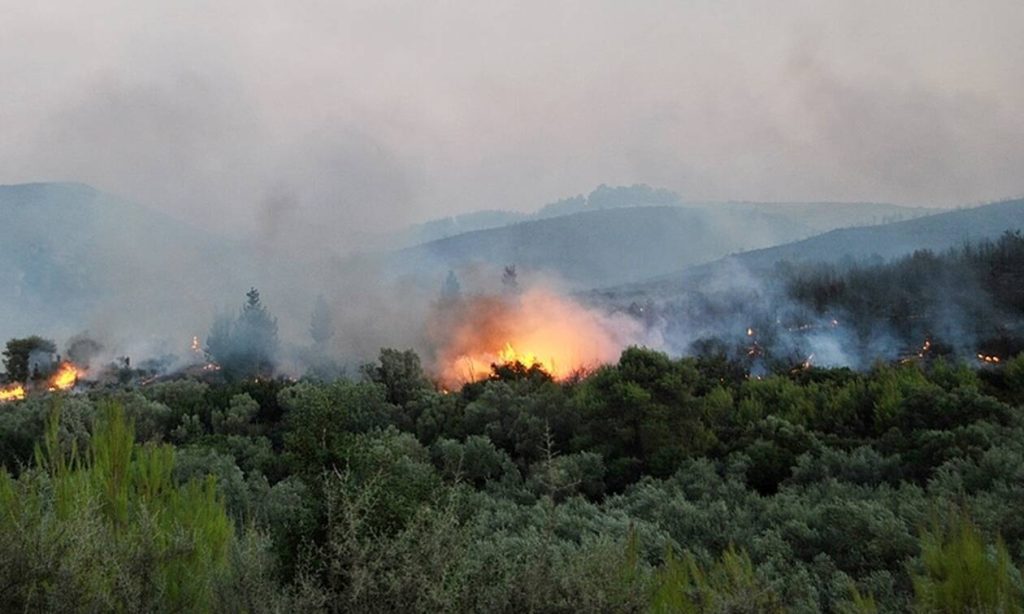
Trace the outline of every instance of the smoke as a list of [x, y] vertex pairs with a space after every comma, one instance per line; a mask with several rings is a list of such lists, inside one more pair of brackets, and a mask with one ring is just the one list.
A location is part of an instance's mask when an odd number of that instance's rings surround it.
[[[912, 1], [896, 7], [876, 1], [850, 4], [787, 2], [765, 5], [603, 1], [583, 7], [531, 1], [460, 6], [446, 3], [350, 2], [276, 5], [228, 0], [213, 8], [201, 3], [133, 3], [111, 0], [55, 8], [6, 1], [7, 30], [0, 44], [0, 111], [5, 137], [0, 144], [0, 183], [75, 179], [156, 207], [178, 218], [243, 238], [272, 235], [294, 249], [308, 232], [347, 251], [361, 234], [428, 218], [483, 208], [516, 210], [599, 183], [664, 185], [689, 199], [864, 200], [945, 204], [985, 200], [1020, 192], [1024, 91], [1018, 78], [1024, 58], [1016, 26], [1024, 17], [1020, 3], [1006, 0], [974, 5]], [[276, 209], [284, 192], [291, 216]]]
[[[18, 311], [1, 310], [4, 336], [39, 333], [65, 340], [87, 328], [112, 356], [188, 356], [191, 336], [205, 337], [217, 311], [237, 311], [249, 286], [259, 287], [269, 310], [280, 319], [281, 361], [298, 366], [309, 345], [309, 319], [317, 294], [328, 299], [336, 332], [325, 351], [352, 367], [386, 345], [437, 352], [436, 333], [424, 330], [443, 279], [417, 274], [395, 280], [356, 252], [382, 235], [416, 221], [478, 209], [524, 209], [593, 185], [647, 183], [678, 191], [685, 200], [856, 200], [947, 204], [991, 199], [1022, 190], [1019, 170], [1024, 162], [1021, 2], [1002, 0], [978, 6], [913, 0], [896, 7], [875, 0], [851, 4], [788, 2], [759, 6], [737, 3], [478, 3], [339, 2], [335, 3], [196, 2], [154, 3], [105, 0], [61, 6], [0, 0], [6, 25], [0, 41], [0, 182], [79, 181], [161, 212], [160, 220], [144, 232], [128, 223], [135, 205], [45, 226], [17, 255], [1, 251], [0, 280]], [[791, 307], [746, 272], [706, 280], [706, 296], [690, 296], [640, 315], [681, 353], [702, 337], [726, 331], [740, 344], [750, 320], [733, 303], [751, 304], [770, 325]], [[863, 347], [890, 344], [884, 338], [835, 341], [836, 330], [794, 338], [791, 351], [854, 364]], [[599, 349], [648, 340], [620, 320], [582, 308], [559, 314], [596, 336]], [[482, 295], [487, 271], [459, 271], [465, 286]], [[719, 230], [760, 244], [757, 227]], [[529, 319], [536, 310], [514, 308], [512, 317]]]
[[723, 355], [744, 362], [752, 374], [810, 366], [868, 369], [878, 361], [929, 360], [940, 356], [972, 362], [985, 356], [995, 357], [992, 363], [1021, 351], [1024, 325], [1014, 304], [1012, 269], [999, 269], [992, 258], [1019, 258], [1020, 236], [1008, 235], [997, 244], [982, 244], [937, 255], [921, 252], [887, 262], [849, 260], [841, 264], [780, 263], [747, 267], [736, 257], [686, 272], [679, 288], [663, 289], [654, 284], [590, 294], [592, 302], [642, 317], [649, 329], [660, 332], [670, 353], [678, 355]]

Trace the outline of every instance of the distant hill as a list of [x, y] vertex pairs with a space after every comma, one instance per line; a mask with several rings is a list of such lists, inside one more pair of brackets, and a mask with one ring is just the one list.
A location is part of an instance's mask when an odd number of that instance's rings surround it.
[[412, 246], [468, 232], [504, 226], [530, 219], [531, 215], [527, 213], [497, 210], [485, 210], [454, 216], [440, 218], [412, 226], [394, 235], [389, 238], [391, 244], [398, 247]]
[[501, 266], [514, 263], [523, 272], [544, 272], [556, 275], [578, 287], [625, 282], [668, 272], [689, 265], [716, 259], [731, 252], [779, 244], [812, 234], [810, 229], [786, 217], [763, 212], [739, 211], [718, 212], [682, 207], [654, 206], [603, 209], [519, 223], [499, 228], [466, 233], [399, 251], [389, 259], [392, 268], [403, 273], [430, 274], [480, 265]]
[[0, 340], [32, 331], [54, 335], [78, 332], [63, 327], [104, 327], [118, 319], [159, 321], [163, 330], [177, 330], [182, 314], [196, 314], [195, 322], [206, 322], [217, 298], [246, 261], [239, 246], [156, 212], [77, 183], [36, 183], [0, 187]]
[[533, 213], [499, 210], [485, 210], [432, 220], [412, 226], [382, 241], [398, 248], [407, 247], [455, 236], [464, 233], [497, 228], [522, 222], [609, 209], [642, 207], [671, 206], [739, 214], [752, 212], [767, 213], [788, 218], [812, 234], [843, 227], [887, 223], [931, 214], [937, 210], [923, 207], [910, 207], [881, 203], [845, 203], [823, 202], [819, 203], [727, 202], [685, 202], [678, 193], [642, 184], [627, 186], [608, 186], [602, 184], [586, 195], [580, 194], [545, 205]]
[[931, 215], [944, 210], [924, 207], [911, 207], [882, 203], [816, 202], [812, 203], [760, 202], [726, 202], [724, 203], [708, 203], [689, 205], [732, 211], [754, 211], [784, 216], [796, 221], [818, 233], [840, 228], [886, 224]]
[[757, 274], [782, 261], [799, 262], [835, 262], [845, 259], [889, 259], [924, 249], [940, 251], [979, 240], [995, 238], [1009, 230], [1024, 229], [1024, 198], [971, 208], [954, 210], [915, 219], [874, 226], [837, 229], [807, 239], [733, 255], [714, 262], [683, 268], [673, 274], [655, 277], [637, 283], [596, 291], [599, 294], [621, 298], [673, 296], [739, 270]]

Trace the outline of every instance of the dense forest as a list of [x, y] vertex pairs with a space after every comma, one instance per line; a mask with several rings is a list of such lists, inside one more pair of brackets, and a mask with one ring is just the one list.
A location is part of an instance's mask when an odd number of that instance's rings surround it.
[[940, 359], [877, 366], [866, 372], [812, 368], [754, 378], [725, 357], [671, 359], [657, 352], [632, 347], [614, 364], [562, 383], [523, 365], [499, 366], [491, 378], [449, 393], [432, 386], [413, 352], [387, 350], [357, 378], [332, 381], [261, 379], [209, 382], [183, 378], [130, 389], [94, 389], [86, 394], [37, 394], [0, 408], [0, 452], [6, 470], [0, 478], [0, 607], [5, 611], [752, 611], [1019, 611], [1024, 601], [1019, 563], [1024, 559], [1024, 357], [980, 370]]
[[780, 266], [788, 295], [817, 314], [841, 313], [859, 340], [868, 338], [875, 329], [884, 328], [905, 343], [914, 343], [928, 336], [944, 341], [951, 351], [959, 349], [969, 356], [972, 349], [981, 349], [984, 355], [1014, 354], [1024, 350], [1024, 237], [1019, 232], [1006, 233], [997, 240], [970, 244], [938, 254], [924, 249], [890, 263], [847, 263], [839, 265]]

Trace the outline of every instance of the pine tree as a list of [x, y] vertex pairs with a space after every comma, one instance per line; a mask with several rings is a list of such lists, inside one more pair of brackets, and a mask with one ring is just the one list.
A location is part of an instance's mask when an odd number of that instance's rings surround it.
[[461, 286], [454, 271], [450, 270], [442, 287], [441, 298], [443, 302], [456, 302], [461, 296]]
[[261, 302], [259, 291], [254, 287], [246, 294], [247, 302], [243, 307], [235, 331], [241, 353], [241, 367], [246, 374], [251, 374], [256, 377], [270, 375], [273, 370], [273, 360], [278, 348], [278, 340], [277, 335], [278, 327], [276, 318], [272, 317]]
[[264, 377], [272, 375], [279, 344], [277, 335], [278, 327], [276, 318], [272, 317], [262, 303], [259, 292], [255, 287], [246, 294], [247, 299], [237, 319], [233, 323], [227, 316], [220, 316], [215, 320], [207, 339], [207, 351], [211, 356], [223, 369], [226, 374], [231, 376]]
[[329, 307], [324, 297], [319, 294], [312, 313], [309, 332], [316, 347], [322, 349], [334, 334], [332, 319]]

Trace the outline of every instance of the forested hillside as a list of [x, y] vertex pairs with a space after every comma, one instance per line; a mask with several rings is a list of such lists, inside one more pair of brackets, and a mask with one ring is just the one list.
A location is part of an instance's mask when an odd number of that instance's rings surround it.
[[869, 259], [881, 262], [907, 255], [919, 250], [942, 251], [981, 241], [996, 239], [1005, 232], [1024, 228], [1024, 199], [1004, 201], [967, 209], [959, 209], [913, 219], [878, 225], [837, 229], [799, 241], [762, 249], [757, 249], [705, 264], [681, 269], [677, 272], [636, 283], [608, 289], [607, 293], [619, 296], [670, 297], [685, 292], [690, 288], [724, 276], [733, 275], [738, 268], [753, 276], [766, 276], [777, 263], [783, 262], [807, 264], [853, 262]]
[[250, 253], [237, 243], [181, 223], [165, 215], [125, 201], [80, 184], [46, 183], [0, 186], [0, 317], [0, 334], [18, 334], [44, 326], [49, 334], [79, 332], [86, 322], [104, 321], [116, 317], [125, 327], [150, 317], [149, 323], [187, 320], [196, 315], [197, 305], [219, 300], [225, 285], [245, 276], [251, 269]]
[[755, 272], [733, 262], [731, 267], [696, 279], [683, 291], [651, 296], [628, 289], [594, 293], [590, 300], [633, 314], [661, 332], [675, 351], [685, 354], [719, 352], [740, 361], [756, 373], [763, 369], [800, 367], [802, 363], [868, 369], [877, 360], [932, 359], [939, 356], [979, 363], [998, 363], [1024, 350], [1024, 278], [1024, 235], [1009, 231], [999, 237], [941, 251], [920, 250], [890, 261], [879, 258], [833, 262], [781, 261]]

